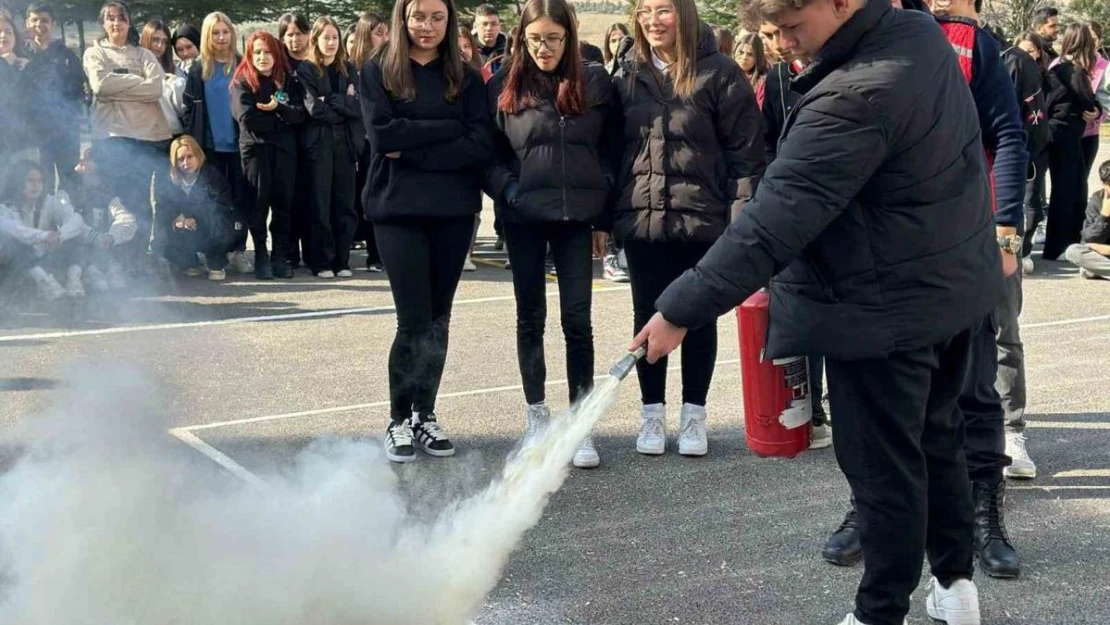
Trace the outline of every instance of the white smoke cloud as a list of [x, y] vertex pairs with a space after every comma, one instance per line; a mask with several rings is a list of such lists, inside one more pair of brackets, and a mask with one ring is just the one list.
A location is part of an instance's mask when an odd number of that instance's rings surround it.
[[298, 456], [295, 467], [285, 474], [264, 476], [270, 488], [252, 487], [222, 473], [170, 441], [149, 384], [132, 371], [99, 369], [97, 375], [77, 375], [59, 409], [44, 417], [26, 419], [19, 438], [27, 453], [0, 479], [0, 621], [6, 625], [459, 625], [476, 615], [524, 532], [538, 521], [549, 495], [561, 486], [577, 445], [616, 398], [617, 381], [603, 382], [570, 418], [556, 419], [544, 433], [526, 443], [505, 466], [503, 476], [477, 495], [454, 504], [430, 522], [409, 516], [396, 477], [375, 442], [334, 441], [314, 443]]

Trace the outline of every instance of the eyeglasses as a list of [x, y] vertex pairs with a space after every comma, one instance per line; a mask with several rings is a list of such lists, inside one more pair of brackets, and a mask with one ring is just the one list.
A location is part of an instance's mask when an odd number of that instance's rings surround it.
[[430, 16], [426, 16], [414, 14], [408, 17], [407, 22], [410, 27], [417, 27], [424, 26], [438, 30], [443, 28], [447, 21], [447, 15], [437, 14]]
[[651, 22], [653, 17], [660, 22], [673, 20], [675, 13], [674, 9], [669, 7], [657, 9], [653, 11], [648, 9], [642, 9], [636, 12], [636, 18], [641, 23], [647, 23]]
[[525, 38], [527, 45], [533, 50], [538, 51], [542, 45], [552, 52], [562, 45], [566, 38], [566, 35], [549, 34], [542, 36], [529, 36]]

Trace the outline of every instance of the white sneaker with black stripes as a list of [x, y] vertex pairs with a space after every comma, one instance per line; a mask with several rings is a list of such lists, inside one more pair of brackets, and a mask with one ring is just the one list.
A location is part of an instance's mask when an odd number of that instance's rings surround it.
[[415, 447], [434, 457], [449, 457], [455, 455], [455, 447], [447, 436], [445, 431], [438, 423], [434, 414], [423, 417], [414, 414], [413, 420], [414, 424], [412, 429]]
[[413, 462], [416, 458], [413, 442], [414, 435], [410, 419], [406, 419], [399, 422], [394, 421], [388, 426], [384, 443], [387, 458], [391, 461], [399, 463]]

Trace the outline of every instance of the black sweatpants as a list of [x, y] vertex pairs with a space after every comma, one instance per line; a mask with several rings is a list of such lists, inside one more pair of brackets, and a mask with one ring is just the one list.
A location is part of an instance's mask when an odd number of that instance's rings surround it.
[[239, 238], [228, 219], [220, 224], [198, 222], [196, 231], [170, 229], [164, 234], [166, 238], [162, 249], [166, 260], [176, 267], [184, 269], [198, 266], [197, 252], [205, 254], [207, 265], [210, 270], [220, 270], [225, 268], [228, 262], [227, 255], [232, 252]]
[[959, 579], [973, 577], [973, 509], [964, 452], [963, 419], [957, 403], [969, 362], [973, 331], [967, 330], [945, 342], [876, 359], [849, 361], [826, 359], [831, 411], [836, 415], [834, 445], [838, 462], [849, 482], [857, 504], [865, 569], [856, 598], [856, 618], [871, 625], [901, 625], [910, 607], [910, 596], [920, 581], [922, 556], [927, 553], [933, 575], [946, 586]]
[[452, 303], [469, 247], [474, 225], [473, 216], [444, 219], [427, 219], [399, 222], [375, 222], [376, 241], [389, 281], [397, 316], [397, 331], [389, 356], [389, 377], [392, 421], [400, 421], [411, 417], [413, 412], [426, 416], [433, 413], [448, 349], [448, 334]]
[[58, 128], [56, 132], [51, 132], [39, 146], [40, 156], [40, 162], [44, 170], [45, 186], [47, 193], [54, 194], [56, 187], [66, 191], [72, 198], [76, 195], [80, 187], [80, 180], [75, 169], [78, 163], [80, 154], [80, 129], [77, 125], [70, 128]]
[[[228, 182], [231, 192], [233, 203], [233, 208], [239, 220], [244, 224], [250, 224], [253, 209], [253, 205], [248, 196], [247, 183], [245, 178], [242, 159], [239, 153], [219, 152], [210, 149], [206, 150], [207, 162], [213, 163]], [[240, 231], [235, 234], [235, 245], [231, 251], [238, 252], [245, 251], [248, 231]]]
[[[669, 242], [665, 243], [634, 241], [625, 241], [625, 251], [628, 264], [634, 308], [634, 333], [638, 333], [656, 312], [655, 302], [667, 287], [685, 271], [694, 267], [711, 247], [710, 243]], [[682, 402], [704, 407], [712, 379], [717, 352], [717, 327], [715, 321], [699, 328], [690, 328], [683, 342], [681, 354]], [[666, 402], [667, 358], [662, 358], [653, 365], [642, 359], [636, 364], [643, 405]]]
[[1085, 173], [1085, 159], [1081, 143], [1081, 132], [1068, 128], [1055, 133], [1050, 148], [1050, 171], [1052, 186], [1043, 256], [1047, 260], [1058, 260], [1071, 244], [1080, 242], [1081, 233], [1087, 200], [1087, 177]]
[[311, 248], [310, 267], [313, 272], [349, 270], [350, 253], [358, 220], [355, 205], [355, 186], [356, 164], [347, 147], [342, 128], [336, 129], [325, 129], [316, 145], [307, 152], [311, 170]]
[[168, 172], [170, 163], [168, 142], [150, 142], [121, 137], [112, 137], [96, 141], [98, 170], [106, 179], [107, 185], [137, 220], [137, 232], [132, 241], [125, 245], [126, 253], [133, 269], [137, 267], [140, 257], [144, 256], [150, 243], [154, 218], [151, 196], [152, 179], [156, 170], [162, 173]]
[[243, 150], [242, 161], [249, 204], [252, 210], [248, 223], [251, 236], [255, 247], [256, 263], [264, 260], [267, 247], [267, 221], [269, 217], [269, 231], [272, 237], [272, 258], [284, 262], [292, 247], [291, 234], [291, 215], [294, 199], [296, 179], [296, 144], [290, 136], [288, 141], [253, 145]]
[[292, 267], [297, 267], [303, 259], [305, 266], [311, 267], [311, 217], [312, 213], [311, 200], [311, 180], [312, 176], [311, 165], [307, 157], [307, 150], [298, 138], [298, 146], [296, 158], [296, 177], [293, 203], [291, 217], [291, 247], [286, 258]]
[[1045, 148], [1032, 162], [1032, 176], [1026, 181], [1024, 201], [1024, 232], [1022, 253], [1023, 257], [1028, 257], [1033, 251], [1033, 239], [1036, 229], [1044, 219], [1046, 211], [1046, 180], [1050, 165], [1049, 149]]
[[1096, 135], [1082, 137], [1081, 142], [1081, 148], [1085, 164], [1084, 175], [1085, 180], [1089, 179], [1092, 170], [1096, 162], [1100, 144], [1100, 137], [1097, 133]]
[[554, 260], [559, 290], [560, 318], [566, 345], [566, 356], [569, 399], [572, 404], [593, 387], [594, 351], [591, 317], [592, 283], [592, 228], [589, 224], [562, 222], [536, 223], [516, 223], [505, 221], [504, 226], [516, 302], [518, 360], [527, 404], [535, 404], [545, 401], [546, 368], [543, 342], [547, 312], [545, 255], [549, 244]]
[[373, 225], [366, 217], [362, 199], [362, 192], [366, 185], [371, 161], [372, 150], [368, 141], [358, 161], [356, 179], [356, 216], [358, 220], [354, 240], [366, 242], [367, 259], [366, 263], [368, 268], [372, 264], [380, 263], [381, 260], [377, 250]]
[[998, 352], [997, 343], [998, 325], [996, 313], [992, 313], [972, 330], [969, 364], [964, 384], [958, 403], [965, 422], [965, 449], [969, 479], [996, 482], [1002, 479], [1002, 470], [1012, 462], [1005, 452], [1005, 419], [1000, 396], [995, 387], [998, 369]]

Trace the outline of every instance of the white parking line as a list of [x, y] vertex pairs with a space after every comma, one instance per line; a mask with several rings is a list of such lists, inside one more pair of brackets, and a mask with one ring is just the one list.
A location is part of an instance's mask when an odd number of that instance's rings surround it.
[[[0, 343], [7, 342], [30, 341], [108, 335], [178, 329], [233, 325], [260, 322], [271, 322], [333, 317], [373, 313], [395, 312], [395, 306], [372, 307], [322, 310], [306, 312], [231, 318], [217, 320], [117, 327], [86, 330], [51, 332], [47, 333], [0, 336]], [[507, 295], [482, 298], [455, 300], [453, 305], [464, 305], [514, 301], [516, 296]], [[627, 286], [615, 286], [596, 289], [595, 293], [627, 291], [631, 288]], [[547, 297], [559, 294], [557, 290], [547, 291]]]

